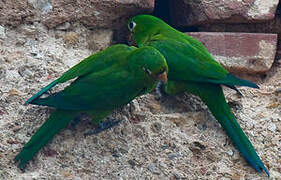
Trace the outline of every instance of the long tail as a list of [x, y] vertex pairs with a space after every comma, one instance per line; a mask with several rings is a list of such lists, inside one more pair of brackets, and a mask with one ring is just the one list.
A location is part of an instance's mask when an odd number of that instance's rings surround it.
[[40, 97], [42, 95], [47, 91], [53, 87], [57, 84], [58, 84], [58, 80], [56, 80], [52, 82], [41, 90], [34, 95], [25, 102], [25, 105], [29, 104], [33, 101]]
[[220, 85], [208, 83], [204, 84], [190, 83], [186, 86], [186, 90], [200, 97], [206, 104], [214, 116], [225, 130], [227, 134], [232, 140], [238, 149], [249, 163], [253, 167], [259, 172], [264, 171], [269, 177], [269, 173], [267, 169], [264, 165], [251, 143], [239, 125], [226, 102], [222, 89]]
[[26, 163], [44, 146], [62, 129], [67, 126], [68, 123], [75, 117], [77, 112], [60, 110], [56, 110], [45, 122], [36, 132], [31, 138], [28, 143], [26, 143], [21, 151], [14, 159], [15, 162], [19, 161], [19, 163], [18, 167], [22, 170], [24, 171]]
[[218, 84], [222, 84], [237, 91], [235, 87], [236, 86], [245, 86], [253, 88], [259, 88], [259, 86], [252, 82], [247, 80], [243, 79], [237, 77], [232, 74], [228, 73], [226, 77], [223, 79], [205, 79], [205, 82], [208, 82]]
[[229, 73], [226, 78], [225, 81], [227, 82], [223, 83], [223, 84], [231, 86], [245, 86], [253, 88], [259, 88], [259, 86], [252, 82], [244, 79], [239, 78]]

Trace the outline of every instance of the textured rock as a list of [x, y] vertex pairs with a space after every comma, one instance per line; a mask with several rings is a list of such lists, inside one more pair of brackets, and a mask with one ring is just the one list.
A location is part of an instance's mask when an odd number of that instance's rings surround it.
[[242, 1], [234, 0], [221, 1], [199, 0], [195, 1], [185, 0], [181, 0], [173, 1], [175, 0], [170, 0], [170, 9], [171, 19], [173, 23], [177, 26], [186, 26], [204, 24], [208, 23], [223, 22], [232, 23], [253, 22], [264, 21], [273, 19], [275, 14], [276, 9], [279, 1], [277, 0], [246, 0]]
[[112, 30], [106, 29], [98, 29], [100, 30], [95, 30], [93, 33], [88, 36], [88, 48], [94, 50], [101, 50], [107, 48], [112, 42], [113, 34]]
[[129, 17], [141, 13], [147, 13], [152, 12], [154, 5], [154, 0], [82, 0], [78, 1], [74, 0], [59, 0], [55, 1], [45, 0], [28, 0], [18, 1], [14, 0], [12, 1], [0, 1], [0, 24], [5, 25], [11, 25], [16, 26], [24, 22], [29, 22], [40, 21], [44, 23], [47, 27], [52, 28], [57, 26], [66, 22], [72, 22], [77, 21], [82, 23], [87, 26], [108, 28], [110, 27], [117, 28]]
[[281, 15], [279, 14], [278, 13], [274, 19], [274, 20], [268, 22], [249, 24], [234, 24], [220, 23], [207, 25], [203, 25], [199, 26], [199, 30], [202, 31], [207, 31], [214, 32], [212, 31], [219, 32], [242, 32], [261, 33], [276, 33], [281, 34]]
[[122, 25], [122, 20], [139, 13], [148, 13], [152, 11], [154, 6], [154, 0], [92, 0], [83, 0], [79, 1], [73, 0], [61, 0], [57, 1], [52, 1], [53, 11], [46, 14], [43, 19], [44, 24], [49, 27], [54, 27], [67, 21], [79, 21], [88, 26], [95, 27], [114, 27]]
[[263, 73], [269, 70], [273, 63], [276, 51], [277, 41], [277, 35], [275, 34], [244, 33], [225, 33], [203, 32], [196, 33], [187, 33], [202, 42], [214, 57], [218, 61], [227, 69], [232, 72], [242, 72], [251, 74], [258, 73]]
[[33, 11], [34, 8], [27, 3], [27, 0], [20, 1], [14, 0], [10, 0], [12, 1], [0, 1], [0, 24], [3, 25], [11, 25], [15, 26], [21, 24], [24, 20], [25, 22], [30, 20], [30, 18], [33, 18], [35, 14], [34, 9]]
[[[25, 174], [21, 172], [12, 161], [15, 156], [38, 128], [42, 125], [53, 109], [35, 106], [23, 106], [24, 101], [75, 64], [92, 53], [94, 49], [88, 50], [90, 38], [96, 31], [91, 31], [80, 24], [70, 28], [67, 32], [54, 29], [47, 30], [44, 26], [34, 23], [15, 28], [5, 27], [6, 36], [0, 49], [0, 174], [0, 179], [76, 179], [136, 179], [171, 179], [175, 178], [188, 179], [219, 179], [223, 178], [240, 179], [267, 179], [266, 174], [257, 172], [247, 164], [222, 129], [198, 99], [185, 94], [174, 97], [169, 96], [156, 102], [154, 94], [149, 94], [138, 98], [128, 105], [112, 114], [112, 118], [123, 120], [120, 125], [94, 136], [84, 137], [84, 134], [96, 126], [91, 125], [90, 120], [83, 120], [74, 128], [70, 126], [66, 128], [41, 150], [28, 165]], [[260, 90], [243, 87], [238, 89], [244, 94], [243, 99], [235, 96], [233, 91], [225, 91], [228, 100], [240, 102], [242, 108], [238, 110], [232, 109], [245, 132], [249, 137], [258, 153], [269, 169], [272, 179], [280, 179], [280, 161], [279, 157], [281, 145], [280, 141], [281, 121], [280, 116], [281, 108], [268, 108], [267, 106], [280, 100], [281, 95], [281, 66], [275, 63], [276, 72], [259, 82]], [[79, 40], [74, 44], [67, 44], [64, 37], [71, 32], [76, 32]], [[276, 125], [275, 133], [269, 128], [272, 123]], [[234, 152], [233, 157], [228, 154], [229, 150]]]
[[[94, 136], [84, 137], [84, 134], [95, 127], [87, 120], [82, 120], [75, 128], [68, 126], [42, 149], [28, 165], [24, 174], [14, 164], [13, 159], [23, 146], [47, 118], [53, 109], [35, 106], [23, 106], [25, 100], [84, 58], [111, 42], [112, 34], [112, 29], [90, 30], [80, 23], [65, 22], [53, 29], [48, 29], [40, 23], [28, 23], [15, 28], [7, 26], [0, 27], [0, 179], [102, 179], [146, 179], [222, 179], [267, 179], [266, 174], [257, 172], [247, 164], [217, 122], [197, 98], [185, 94], [156, 100], [153, 93], [138, 98], [123, 108], [115, 111], [110, 117], [122, 120], [120, 125]], [[245, 132], [249, 137], [258, 153], [270, 171], [272, 179], [280, 179], [280, 158], [275, 158], [280, 156], [281, 108], [280, 104], [281, 90], [281, 64], [275, 63], [267, 77], [257, 81], [260, 86], [260, 90], [243, 87], [238, 88], [245, 96], [241, 97], [235, 96], [234, 92], [226, 89], [226, 98], [232, 104], [231, 108]], [[50, 7], [44, 14], [52, 13], [56, 8], [51, 0], [28, 0], [28, 5], [23, 4], [22, 12], [4, 17], [0, 13], [0, 19], [19, 17], [19, 21], [11, 21], [6, 23], [14, 25], [35, 20], [34, 16], [27, 17], [18, 15], [26, 14], [29, 8], [41, 14], [44, 7]], [[0, 4], [4, 2], [8, 4], [23, 2], [18, 0], [2, 0]], [[242, 108], [237, 108], [234, 102], [238, 104]], [[38, 21], [42, 17], [36, 16]]]
[[6, 37], [5, 32], [5, 28], [2, 26], [0, 26], [0, 39], [4, 39]]
[[28, 3], [32, 5], [35, 9], [39, 9], [43, 14], [48, 12], [48, 11], [52, 10], [52, 6], [50, 0], [28, 0]]

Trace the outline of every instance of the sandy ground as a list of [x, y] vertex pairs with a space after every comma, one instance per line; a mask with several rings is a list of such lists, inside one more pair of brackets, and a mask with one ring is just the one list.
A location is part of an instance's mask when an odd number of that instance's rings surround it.
[[[58, 30], [48, 30], [39, 24], [21, 26], [15, 29], [6, 28], [0, 32], [0, 150], [0, 179], [134, 179], [268, 179], [264, 173], [258, 173], [248, 165], [233, 145], [220, 126], [202, 103], [198, 99], [186, 94], [173, 97], [166, 97], [157, 101], [153, 93], [138, 98], [123, 108], [115, 111], [111, 116], [123, 120], [119, 126], [103, 132], [98, 135], [84, 138], [84, 133], [95, 128], [87, 118], [75, 127], [69, 126], [56, 136], [29, 164], [25, 173], [21, 172], [12, 161], [15, 156], [36, 130], [50, 114], [51, 109], [29, 105], [23, 105], [26, 99], [60, 75], [67, 69], [103, 46], [109, 44], [111, 35], [107, 30], [98, 41], [90, 38], [94, 33], [79, 25], [74, 26], [71, 33]], [[231, 90], [225, 90], [227, 99], [236, 117], [271, 173], [271, 179], [281, 179], [281, 65], [276, 62], [273, 69], [262, 79], [256, 78], [261, 90], [239, 88], [245, 97], [239, 97]]]

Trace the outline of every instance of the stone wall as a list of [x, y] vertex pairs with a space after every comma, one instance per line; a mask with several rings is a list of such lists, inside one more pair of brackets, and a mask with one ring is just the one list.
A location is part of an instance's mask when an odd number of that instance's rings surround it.
[[[75, 127], [69, 126], [55, 137], [28, 165], [25, 173], [21, 172], [12, 161], [15, 156], [36, 130], [46, 119], [52, 109], [30, 105], [24, 107], [25, 100], [84, 58], [114, 43], [127, 42], [128, 31], [126, 23], [129, 17], [139, 14], [151, 13], [162, 18], [174, 27], [183, 31], [201, 41], [219, 62], [230, 71], [240, 76], [254, 81], [260, 86], [260, 90], [243, 87], [238, 89], [245, 95], [241, 97], [231, 90], [225, 89], [226, 98], [233, 112], [270, 172], [272, 179], [279, 179], [281, 175], [281, 163], [280, 159], [281, 143], [281, 35], [281, 10], [278, 0], [234, 0], [220, 1], [198, 0], [121, 0], [3, 0], [0, 3], [0, 179], [142, 179], [266, 179], [266, 175], [258, 173], [248, 165], [202, 102], [196, 97], [186, 94], [157, 100], [154, 93], [139, 97], [123, 108], [115, 111], [111, 117], [123, 120], [119, 126], [94, 136], [84, 137], [84, 133], [95, 127], [86, 119]], [[199, 32], [186, 32], [191, 29]]]

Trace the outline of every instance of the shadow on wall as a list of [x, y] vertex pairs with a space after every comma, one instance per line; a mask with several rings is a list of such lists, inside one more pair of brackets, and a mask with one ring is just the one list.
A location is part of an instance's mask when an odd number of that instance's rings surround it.
[[170, 8], [173, 8], [170, 5], [169, 0], [157, 0], [155, 1], [155, 5], [154, 12], [151, 14], [153, 15], [157, 17], [158, 17], [166, 22], [173, 27], [180, 31], [185, 32], [197, 32], [199, 31], [198, 27], [194, 26], [184, 27], [177, 27], [173, 25], [170, 16]]

